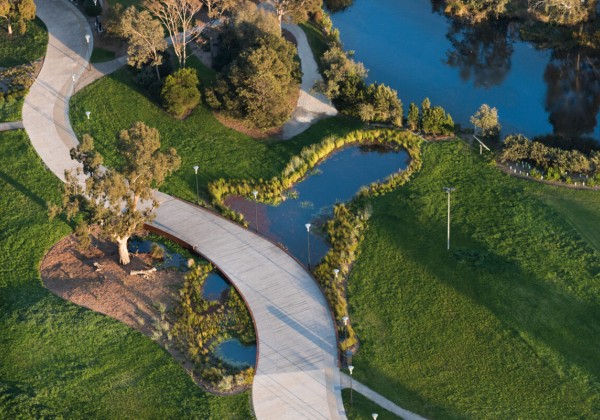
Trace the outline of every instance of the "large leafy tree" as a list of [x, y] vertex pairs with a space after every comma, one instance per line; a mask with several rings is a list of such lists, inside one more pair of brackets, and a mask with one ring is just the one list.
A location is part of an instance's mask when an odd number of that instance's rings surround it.
[[298, 87], [299, 65], [294, 59], [296, 52], [294, 46], [281, 36], [275, 17], [271, 14], [257, 8], [252, 3], [245, 3], [235, 14], [223, 30], [221, 48], [215, 60], [215, 67], [222, 70], [213, 88], [207, 90], [206, 99], [211, 107], [223, 110], [238, 118], [243, 118], [258, 128], [267, 128], [282, 124], [291, 114], [294, 106], [286, 99], [293, 89]]
[[238, 2], [238, 0], [201, 0], [202, 3], [207, 7], [208, 11], [208, 16], [212, 19], [216, 19], [223, 15], [226, 12], [234, 8]]
[[98, 225], [103, 234], [118, 245], [120, 263], [126, 266], [130, 261], [127, 243], [129, 238], [153, 217], [153, 210], [159, 205], [153, 198], [153, 188], [159, 187], [168, 175], [179, 167], [180, 159], [173, 147], [164, 153], [160, 149], [160, 137], [158, 131], [138, 121], [128, 130], [122, 131], [119, 136], [119, 149], [122, 153], [124, 164], [118, 169], [104, 168], [102, 156], [95, 150], [93, 138], [88, 135], [84, 136], [80, 145], [71, 150], [71, 157], [82, 164], [85, 181], [82, 185], [80, 173], [66, 173], [67, 180], [63, 197], [63, 207], [69, 219], [79, 218], [82, 226]]
[[172, 45], [174, 51], [181, 67], [185, 67], [187, 56], [187, 45], [198, 37], [197, 23], [194, 17], [201, 9], [204, 4], [199, 0], [145, 0], [143, 4], [145, 8], [151, 12], [163, 25], [167, 29]]
[[13, 34], [12, 22], [16, 21], [19, 22], [19, 32], [23, 34], [26, 30], [26, 26], [25, 21], [34, 19], [36, 14], [36, 8], [34, 0], [0, 0], [0, 17], [7, 19], [7, 29], [9, 34]]
[[149, 11], [145, 10], [140, 11], [133, 6], [118, 14], [118, 20], [115, 25], [112, 25], [112, 32], [128, 40], [128, 63], [136, 68], [140, 68], [149, 62], [151, 66], [155, 67], [158, 79], [160, 80], [159, 66], [163, 63], [163, 52], [167, 49], [167, 44], [164, 38], [164, 30], [159, 20], [153, 18]]
[[315, 12], [321, 8], [322, 4], [322, 0], [272, 0], [275, 11], [280, 26], [284, 17], [289, 16], [296, 21], [303, 21], [307, 19], [310, 12]]

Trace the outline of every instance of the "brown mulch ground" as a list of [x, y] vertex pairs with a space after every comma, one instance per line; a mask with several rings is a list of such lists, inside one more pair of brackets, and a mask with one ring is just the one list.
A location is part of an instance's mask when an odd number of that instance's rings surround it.
[[88, 251], [78, 251], [77, 241], [72, 234], [59, 242], [48, 252], [41, 265], [41, 275], [44, 285], [55, 294], [76, 304], [107, 315], [120, 321], [140, 331], [148, 336], [152, 336], [152, 320], [161, 318], [157, 303], [164, 304], [168, 312], [177, 301], [179, 288], [183, 285], [184, 273], [172, 270], [160, 270], [151, 274], [147, 278], [137, 275], [130, 275], [130, 270], [144, 270], [152, 267], [152, 259], [148, 254], [131, 255], [131, 263], [127, 266], [118, 265], [118, 256], [116, 246], [109, 242], [93, 238], [93, 245]]

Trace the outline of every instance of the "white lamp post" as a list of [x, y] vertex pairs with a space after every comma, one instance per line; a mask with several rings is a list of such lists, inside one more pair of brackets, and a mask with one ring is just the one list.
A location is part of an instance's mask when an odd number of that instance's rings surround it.
[[90, 119], [91, 112], [90, 111], [86, 111], [85, 113], [88, 120]]
[[197, 165], [196, 164], [193, 168], [195, 172], [196, 189], [197, 195], [197, 203], [199, 203], [199, 195], [198, 178], [198, 174], [199, 166]]
[[337, 269], [333, 269], [334, 274], [335, 276], [336, 281], [338, 277], [338, 275], [340, 270], [336, 268]]
[[378, 416], [378, 414], [376, 413], [372, 413], [372, 416], [373, 420], [377, 420]]
[[447, 193], [448, 197], [447, 219], [447, 250], [451, 249], [450, 248], [450, 232], [451, 210], [451, 193], [456, 190], [455, 189], [455, 188], [448, 187], [444, 187], [443, 190]]
[[354, 366], [350, 365], [349, 364], [348, 369], [350, 374], [351, 384], [351, 401], [350, 401], [352, 406], [353, 404], [353, 380], [352, 373], [353, 375]]
[[307, 232], [307, 242], [308, 260], [308, 267], [310, 270], [310, 230], [311, 224], [309, 223], [305, 224], [305, 225]]
[[257, 233], [258, 231], [258, 214], [257, 205], [258, 207], [257, 200], [258, 192], [257, 190], [253, 190], [252, 193], [254, 195], [255, 203], [255, 226]]

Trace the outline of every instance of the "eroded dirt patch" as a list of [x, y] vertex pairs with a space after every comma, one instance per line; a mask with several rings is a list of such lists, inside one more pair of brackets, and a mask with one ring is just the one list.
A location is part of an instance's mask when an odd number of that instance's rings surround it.
[[153, 333], [153, 322], [161, 318], [161, 312], [170, 311], [178, 300], [178, 293], [183, 283], [184, 273], [173, 270], [159, 270], [145, 277], [137, 275], [130, 275], [130, 270], [145, 270], [152, 267], [152, 258], [146, 254], [132, 254], [131, 263], [126, 266], [119, 265], [115, 244], [93, 237], [91, 249], [81, 252], [77, 248], [77, 240], [71, 235], [58, 242], [45, 257], [41, 266], [41, 275], [44, 285], [55, 294], [76, 304], [104, 314], [121, 321], [149, 336]]

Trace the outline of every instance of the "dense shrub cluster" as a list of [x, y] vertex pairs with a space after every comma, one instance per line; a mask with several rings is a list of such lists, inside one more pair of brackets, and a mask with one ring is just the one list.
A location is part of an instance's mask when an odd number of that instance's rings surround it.
[[588, 155], [576, 150], [565, 150], [553, 147], [549, 147], [540, 142], [532, 141], [521, 135], [512, 135], [507, 137], [504, 141], [503, 149], [501, 157], [501, 162], [518, 162], [523, 161], [527, 162], [535, 167], [531, 174], [536, 177], [541, 177], [545, 175], [545, 179], [558, 181], [561, 180], [568, 182], [572, 181], [571, 174], [582, 174], [589, 175], [588, 185], [592, 186], [600, 182], [600, 151], [596, 150], [592, 151]]
[[204, 383], [221, 391], [225, 391], [235, 388], [244, 387], [251, 384], [254, 372], [254, 368], [240, 369], [223, 363], [213, 355], [213, 349], [220, 342], [232, 336], [239, 338], [242, 343], [249, 344], [254, 343], [256, 339], [251, 318], [240, 296], [234, 289], [230, 288], [227, 296], [222, 301], [207, 301], [202, 294], [204, 282], [213, 268], [210, 264], [199, 264], [194, 267], [185, 278], [184, 286], [180, 291], [180, 302], [175, 312], [176, 318], [171, 330], [172, 337], [178, 348], [186, 354], [196, 365], [195, 373], [202, 379]]
[[[390, 191], [407, 182], [412, 174], [421, 168], [420, 150], [421, 138], [408, 131], [383, 129], [381, 130], [355, 131], [344, 137], [336, 138], [330, 137], [317, 144], [306, 147], [297, 155], [291, 158], [279, 177], [275, 177], [270, 180], [227, 180], [221, 179], [209, 185], [209, 190], [216, 204], [227, 216], [244, 223], [243, 217], [234, 212], [223, 204], [223, 198], [228, 195], [250, 196], [253, 190], [257, 190], [262, 201], [276, 203], [283, 199], [285, 191], [301, 180], [317, 163], [333, 152], [351, 144], [382, 144], [407, 150], [411, 157], [411, 161], [407, 169], [393, 174], [383, 181], [362, 188], [355, 198], [347, 205], [339, 205], [334, 208], [334, 217], [325, 225], [331, 244], [330, 250], [314, 271], [315, 276], [323, 288], [336, 319], [340, 320], [341, 349], [346, 349], [355, 345], [357, 341], [351, 325], [342, 329], [341, 318], [348, 314], [345, 290], [345, 277], [357, 256], [356, 252], [370, 213], [364, 203], [366, 198], [383, 194]], [[337, 280], [333, 274], [336, 268], [340, 270]]]
[[198, 87], [199, 81], [197, 75], [196, 70], [192, 68], [182, 68], [167, 77], [162, 88], [161, 97], [166, 110], [170, 114], [179, 119], [183, 119], [190, 114], [200, 101], [200, 93]]
[[288, 98], [299, 82], [300, 74], [298, 62], [294, 58], [296, 54], [296, 48], [281, 36], [278, 22], [274, 16], [249, 3], [239, 9], [227, 23], [221, 34], [221, 45], [215, 61], [215, 68], [220, 71], [213, 86], [206, 91], [206, 103], [214, 109], [221, 110], [236, 118], [245, 119], [254, 126], [260, 128], [267, 128], [281, 125], [290, 117], [294, 106]]

